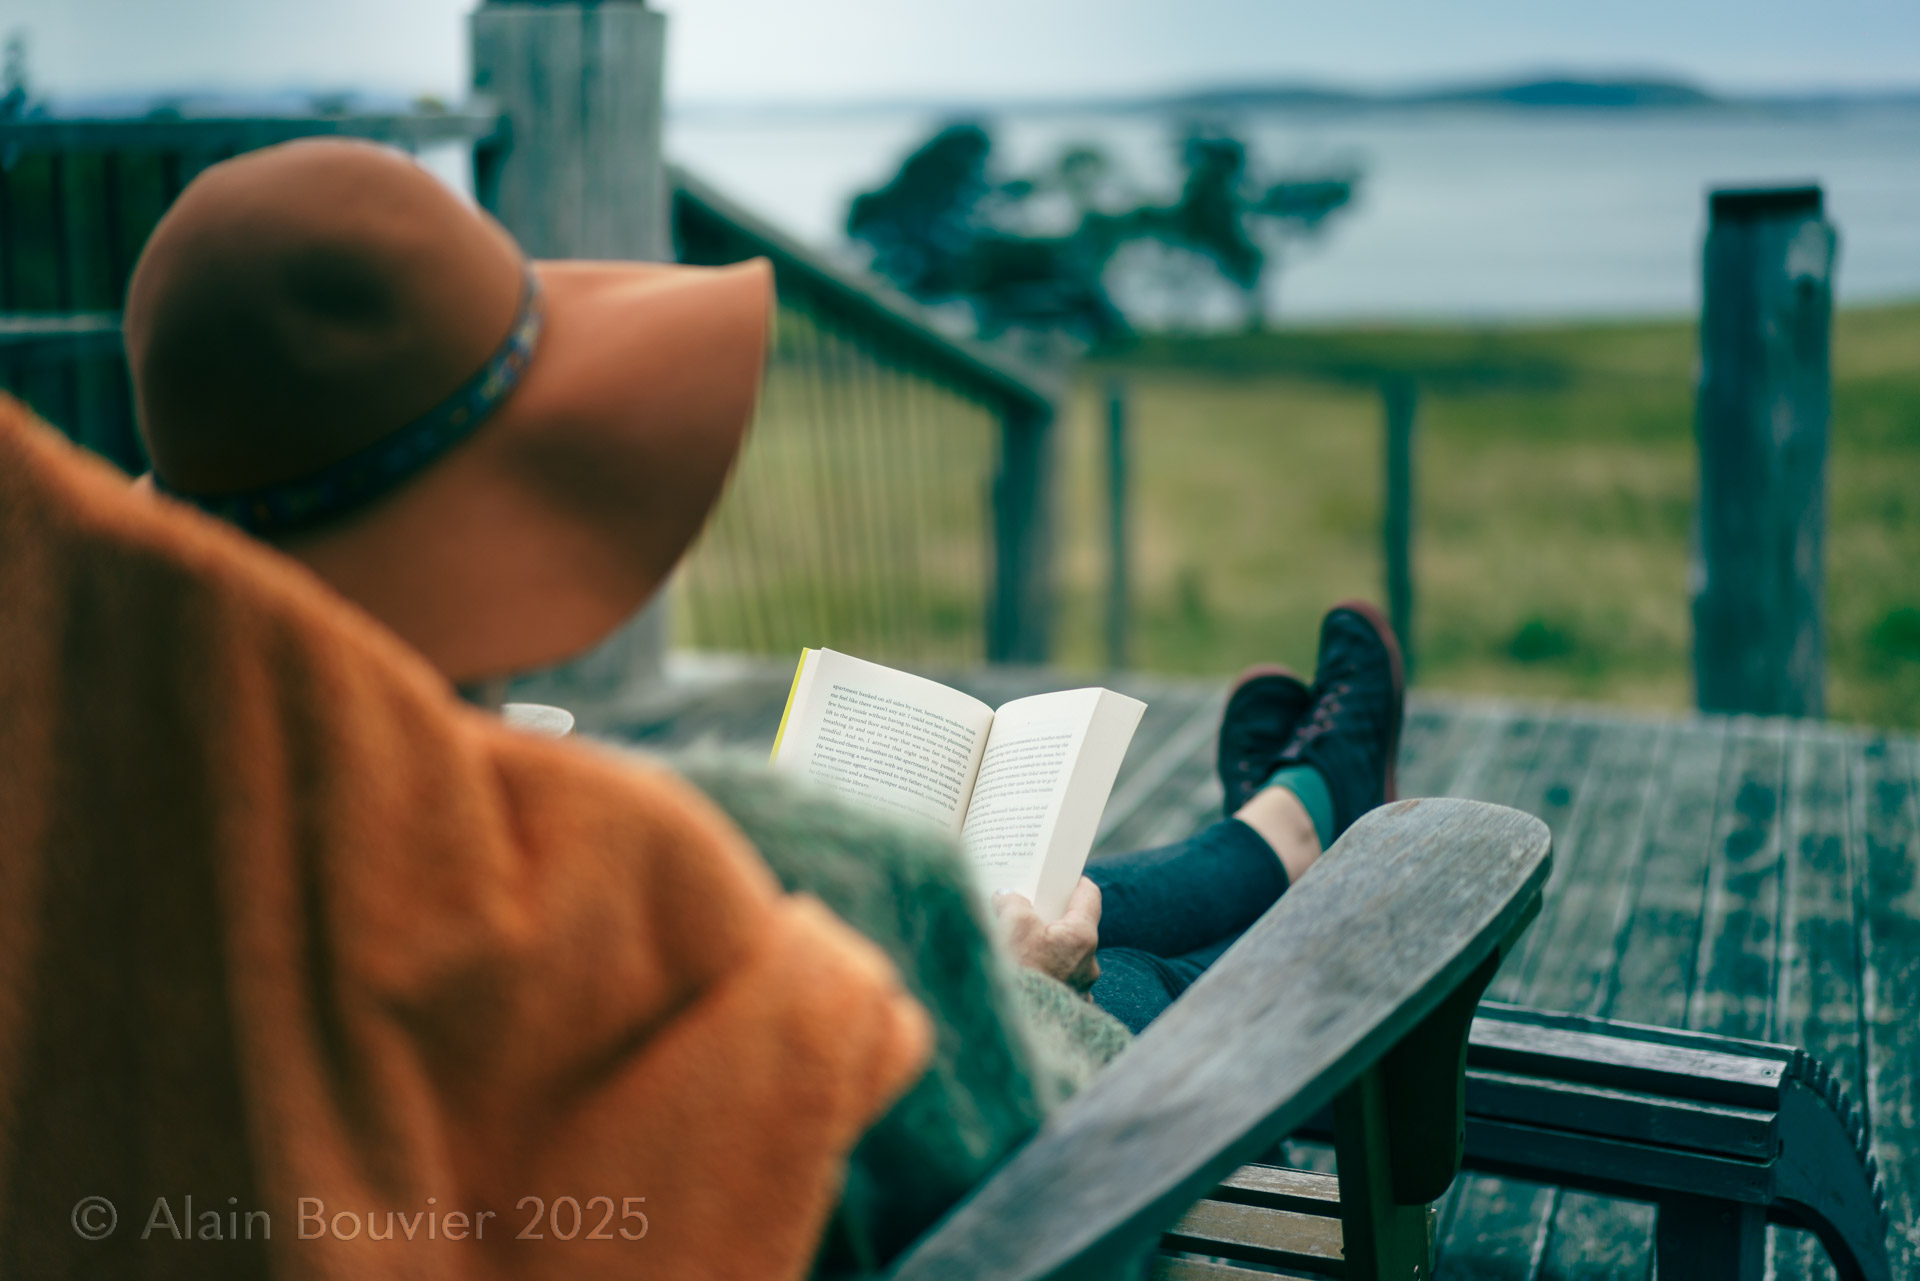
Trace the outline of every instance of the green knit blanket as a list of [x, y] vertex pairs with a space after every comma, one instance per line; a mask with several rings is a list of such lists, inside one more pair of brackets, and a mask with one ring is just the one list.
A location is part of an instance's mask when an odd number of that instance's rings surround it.
[[1036, 1130], [1044, 1116], [1129, 1044], [1130, 1034], [1119, 1022], [1054, 979], [1013, 965], [991, 944], [986, 909], [956, 842], [927, 827], [905, 824], [848, 805], [755, 759], [703, 752], [669, 762], [733, 817], [787, 889], [813, 894], [892, 957], [908, 989], [928, 1009], [936, 1028], [935, 1055], [924, 1077], [870, 1130], [853, 1155], [843, 1200], [828, 1233], [816, 1275], [835, 1278], [871, 1275], [917, 1237]]

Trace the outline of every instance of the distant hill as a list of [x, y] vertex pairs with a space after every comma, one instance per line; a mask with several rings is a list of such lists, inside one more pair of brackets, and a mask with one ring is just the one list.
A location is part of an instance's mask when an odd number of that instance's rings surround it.
[[1560, 77], [1410, 91], [1374, 93], [1313, 85], [1236, 86], [1177, 95], [1137, 105], [1192, 110], [1298, 109], [1307, 108], [1379, 108], [1479, 104], [1534, 108], [1626, 109], [1709, 106], [1728, 101], [1690, 83], [1645, 78], [1623, 79], [1582, 79]]
[[1614, 76], [1553, 71], [1532, 76], [1374, 91], [1324, 82], [1296, 81], [1226, 84], [1171, 92], [1043, 98], [1025, 96], [990, 99], [940, 98], [891, 98], [832, 102], [676, 103], [675, 113], [777, 112], [825, 117], [911, 110], [957, 119], [1016, 113], [1118, 113], [1191, 114], [1254, 112], [1352, 112], [1417, 110], [1438, 107], [1478, 107], [1519, 111], [1778, 110], [1920, 107], [1920, 87], [1762, 93], [1720, 93], [1683, 79], [1644, 74]]
[[1682, 82], [1653, 80], [1599, 80], [1547, 79], [1504, 85], [1461, 89], [1432, 94], [1411, 101], [1441, 103], [1497, 103], [1521, 106], [1599, 108], [1685, 107], [1710, 105], [1725, 101], [1702, 89]]

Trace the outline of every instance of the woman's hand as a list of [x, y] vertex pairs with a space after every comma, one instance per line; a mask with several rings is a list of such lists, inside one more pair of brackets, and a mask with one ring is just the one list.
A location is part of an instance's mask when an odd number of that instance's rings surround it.
[[1083, 876], [1073, 891], [1063, 916], [1050, 924], [1042, 920], [1026, 897], [1008, 892], [995, 893], [992, 903], [1000, 936], [1019, 964], [1060, 980], [1079, 991], [1086, 992], [1100, 975], [1096, 954], [1101, 904], [1099, 888]]

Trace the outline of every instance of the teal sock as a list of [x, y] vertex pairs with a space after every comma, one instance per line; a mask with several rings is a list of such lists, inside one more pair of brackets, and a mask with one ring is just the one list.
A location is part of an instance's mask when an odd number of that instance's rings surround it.
[[1325, 779], [1317, 769], [1309, 765], [1281, 765], [1261, 788], [1281, 787], [1292, 792], [1302, 805], [1311, 819], [1323, 851], [1332, 845], [1334, 825], [1333, 803]]

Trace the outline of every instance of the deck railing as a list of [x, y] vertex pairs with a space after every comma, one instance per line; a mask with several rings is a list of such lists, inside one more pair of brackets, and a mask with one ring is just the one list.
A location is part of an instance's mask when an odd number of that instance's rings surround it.
[[[682, 261], [713, 264], [766, 255], [775, 265], [780, 309], [759, 414], [733, 483], [675, 584], [678, 639], [699, 648], [776, 653], [822, 643], [901, 662], [1042, 661], [1048, 657], [1053, 393], [1028, 371], [935, 328], [912, 304], [825, 261], [685, 172], [673, 172], [673, 238]], [[359, 136], [417, 150], [437, 144], [482, 142], [501, 122], [479, 111], [421, 115], [238, 119], [42, 120], [0, 124], [0, 383], [79, 441], [131, 471], [143, 468], [120, 341], [118, 310], [138, 251], [166, 207], [200, 168], [251, 148], [306, 135]]]
[[1047, 474], [1053, 401], [1028, 375], [923, 323], [910, 303], [848, 277], [684, 171], [674, 171], [673, 226], [681, 260], [716, 264], [766, 255], [775, 267], [780, 309], [760, 414], [730, 493], [685, 570], [685, 634], [700, 647], [784, 652], [831, 638], [864, 654], [943, 659], [1043, 660], [1046, 656]]

